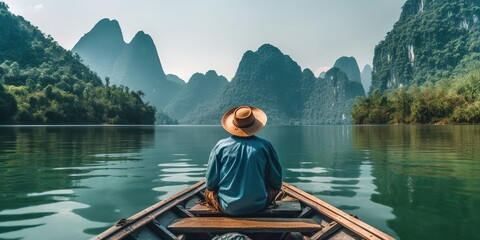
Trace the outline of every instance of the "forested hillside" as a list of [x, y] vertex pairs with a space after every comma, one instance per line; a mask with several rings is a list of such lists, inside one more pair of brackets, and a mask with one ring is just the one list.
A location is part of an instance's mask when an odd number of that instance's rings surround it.
[[373, 89], [383, 91], [404, 86], [420, 85], [429, 81], [434, 82], [444, 78], [449, 78], [460, 72], [473, 61], [480, 60], [480, 0], [409, 0], [405, 3], [399, 20], [383, 41], [376, 46], [374, 54], [372, 80]]
[[326, 72], [324, 78], [314, 78], [312, 73], [308, 69], [304, 71], [304, 85], [302, 89], [303, 96], [306, 97], [302, 111], [301, 123], [314, 125], [317, 124], [346, 124], [350, 123], [350, 114], [351, 108], [357, 96], [365, 96], [364, 90], [361, 82], [355, 81], [350, 81], [347, 74], [338, 68], [334, 67]]
[[206, 109], [210, 109], [218, 105], [218, 100], [225, 90], [228, 83], [226, 78], [218, 75], [215, 71], [211, 70], [204, 74], [198, 73], [193, 74], [186, 85], [182, 90], [170, 103], [165, 109], [165, 113], [182, 123], [199, 124], [197, 116]]
[[202, 105], [185, 118], [200, 124], [218, 124], [223, 113], [231, 107], [239, 105], [250, 105], [260, 107], [267, 113], [269, 124], [280, 125], [325, 124], [344, 124], [350, 122], [349, 113], [354, 100], [356, 96], [364, 96], [364, 92], [360, 82], [350, 81], [345, 73], [337, 68], [329, 70], [324, 78], [316, 78], [311, 71], [307, 69], [302, 72], [301, 68], [296, 62], [272, 45], [264, 44], [256, 51], [247, 51], [243, 56], [240, 62], [235, 75], [231, 82], [227, 84], [225, 90], [209, 105]]
[[87, 123], [136, 124], [152, 124], [155, 120], [155, 109], [142, 101], [143, 92], [137, 91], [130, 91], [128, 87], [110, 85], [108, 79], [105, 86], [95, 73], [82, 64], [79, 57], [64, 49], [50, 36], [46, 35], [23, 18], [12, 14], [5, 3], [0, 2], [0, 108], [1, 112], [0, 123], [33, 124], [83, 124]]
[[361, 124], [394, 123], [480, 123], [480, 0], [457, 0], [453, 1], [445, 0], [408, 0], [405, 4], [399, 21], [395, 24], [393, 30], [387, 34], [385, 40], [379, 43], [375, 50], [372, 85], [373, 90], [367, 98], [357, 99], [352, 112], [353, 122]]

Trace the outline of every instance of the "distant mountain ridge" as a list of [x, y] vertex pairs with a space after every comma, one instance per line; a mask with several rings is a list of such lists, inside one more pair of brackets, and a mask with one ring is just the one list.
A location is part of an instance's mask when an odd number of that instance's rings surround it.
[[102, 19], [94, 26], [92, 30], [85, 34], [73, 48], [72, 52], [79, 54], [88, 66], [102, 77], [109, 77], [112, 84], [121, 84], [126, 86], [133, 90], [140, 90], [146, 94], [145, 99], [161, 110], [178, 94], [182, 87], [182, 84], [176, 82], [168, 81], [162, 67], [155, 44], [150, 36], [142, 31], [137, 32], [137, 33], [130, 43], [125, 43], [118, 21], [107, 19]]
[[224, 112], [229, 108], [236, 105], [251, 105], [260, 107], [269, 114], [269, 121], [276, 124], [290, 124], [291, 121], [299, 118], [300, 111], [302, 104], [296, 97], [301, 86], [302, 74], [300, 66], [287, 55], [285, 55], [277, 48], [269, 44], [263, 44], [256, 52], [248, 51], [244, 54], [240, 62], [234, 77], [219, 100], [220, 104], [218, 108], [219, 112]]
[[167, 74], [166, 76], [167, 80], [178, 83], [181, 85], [185, 85], [186, 83], [185, 81], [176, 75], [174, 74]]
[[[230, 83], [226, 84], [225, 90], [213, 101], [211, 106], [202, 106], [190, 111], [192, 115], [183, 118], [186, 124], [219, 124], [220, 119], [224, 112], [233, 106], [242, 105], [250, 105], [260, 107], [267, 113], [269, 124], [278, 125], [323, 124], [343, 124], [349, 122], [349, 109], [356, 96], [365, 96], [361, 83], [349, 80], [345, 73], [335, 67], [326, 73], [325, 79], [316, 78], [311, 70], [307, 69], [302, 72], [300, 66], [287, 55], [283, 54], [279, 49], [269, 44], [264, 44], [256, 51], [247, 51], [243, 56], [239, 64], [236, 74]], [[167, 111], [172, 114], [173, 108]]]
[[341, 70], [345, 73], [346, 73], [348, 78], [350, 81], [361, 82], [361, 75], [360, 70], [358, 66], [358, 64], [355, 58], [353, 57], [349, 57], [343, 56], [345, 57], [341, 57], [335, 62], [334, 67], [335, 67]]
[[105, 77], [111, 77], [112, 72], [116, 61], [127, 45], [127, 44], [124, 40], [120, 26], [117, 20], [111, 20], [106, 18], [101, 20], [94, 26], [92, 30], [83, 36], [72, 49], [72, 52], [79, 54], [83, 60], [84, 63], [95, 71], [96, 71], [101, 79], [105, 79]]
[[[268, 113], [269, 124], [280, 125], [319, 124], [344, 124], [350, 121], [349, 110], [356, 96], [364, 96], [358, 65], [354, 57], [343, 57], [336, 61], [336, 66], [328, 71], [323, 78], [316, 78], [310, 70], [306, 69], [302, 71], [301, 67], [287, 55], [283, 54], [279, 49], [269, 44], [261, 45], [257, 51], [246, 51], [242, 57], [234, 77], [230, 82], [212, 70], [205, 73], [195, 73], [187, 83], [173, 75], [166, 76], [161, 65], [155, 46], [151, 37], [141, 31], [137, 33], [130, 43], [124, 43], [118, 21], [103, 19], [78, 42], [73, 51], [78, 53], [91, 68], [109, 78], [112, 84], [122, 84], [134, 90], [142, 90], [146, 95], [145, 99], [153, 103], [156, 107], [181, 124], [218, 124], [223, 113], [231, 107], [241, 105], [250, 105], [259, 107]], [[115, 41], [114, 46], [106, 47], [109, 41]], [[105, 59], [90, 60], [103, 55]], [[102, 30], [108, 33], [97, 33]], [[99, 64], [98, 68], [91, 64]]]
[[204, 74], [200, 73], [193, 74], [186, 85], [182, 90], [169, 104], [165, 109], [166, 114], [182, 123], [198, 124], [199, 123], [197, 115], [202, 115], [201, 110], [212, 108], [218, 104], [217, 100], [223, 93], [228, 83], [226, 78], [218, 75], [215, 71], [211, 70]]
[[347, 74], [338, 68], [334, 67], [325, 73], [325, 77], [316, 79], [311, 77], [314, 75], [304, 71], [305, 78], [310, 82], [309, 88], [310, 92], [307, 96], [302, 113], [302, 124], [343, 124], [350, 123], [350, 110], [357, 96], [366, 96], [361, 82], [349, 80]]
[[365, 91], [367, 93], [370, 89], [372, 78], [372, 67], [368, 64], [366, 65], [365, 65], [361, 73], [361, 81]]

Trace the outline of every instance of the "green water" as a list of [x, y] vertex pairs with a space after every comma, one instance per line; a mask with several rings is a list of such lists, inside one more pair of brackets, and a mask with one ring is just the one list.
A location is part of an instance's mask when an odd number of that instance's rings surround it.
[[[96, 127], [0, 127], [0, 239], [87, 239], [107, 228], [118, 219], [125, 218], [203, 178], [209, 152], [218, 139], [228, 136], [219, 126], [125, 127], [100, 126]], [[313, 126], [309, 127], [266, 127], [259, 135], [270, 140], [278, 152], [283, 168], [284, 180], [309, 192], [397, 238], [404, 239], [480, 239], [480, 126]]]

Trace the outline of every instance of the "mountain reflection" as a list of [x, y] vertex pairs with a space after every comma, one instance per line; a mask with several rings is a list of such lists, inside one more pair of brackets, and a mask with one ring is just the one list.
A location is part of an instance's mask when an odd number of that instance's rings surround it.
[[[0, 186], [0, 237], [5, 238], [37, 238], [41, 235], [45, 238], [54, 231], [58, 233], [57, 237], [65, 237], [71, 239], [72, 232], [79, 231], [76, 235], [81, 236], [84, 227], [97, 225], [83, 219], [89, 216], [80, 217], [73, 212], [81, 212], [90, 209], [91, 204], [96, 204], [86, 198], [80, 193], [101, 184], [102, 180], [113, 175], [126, 167], [124, 163], [141, 160], [140, 150], [154, 146], [155, 129], [151, 127], [0, 127], [0, 178], [2, 182]], [[57, 230], [63, 221], [71, 221], [71, 224], [79, 224], [78, 229]], [[84, 184], [89, 181], [98, 181], [92, 185]], [[104, 193], [98, 192], [98, 196], [104, 195]]]
[[[206, 165], [210, 151], [217, 141], [229, 135], [219, 126], [168, 126], [146, 127], [121, 127], [104, 126], [100, 127], [20, 127], [0, 128], [0, 177], [4, 180], [0, 185], [0, 238], [49, 239], [48, 235], [54, 232], [59, 239], [85, 239], [101, 232], [121, 218], [126, 218], [204, 178]], [[383, 173], [377, 173], [378, 161], [371, 160], [377, 153], [362, 146], [358, 141], [368, 141], [351, 126], [274, 127], [269, 125], [258, 135], [271, 141], [277, 151], [283, 168], [284, 180], [351, 214], [357, 215], [362, 220], [394, 236], [393, 232], [386, 222], [395, 218], [388, 202], [372, 201], [374, 197], [383, 196]]]
[[477, 146], [480, 141], [480, 127], [476, 126], [380, 126], [376, 127], [352, 127], [352, 134], [356, 148], [370, 151], [373, 181], [377, 187], [377, 193], [372, 195], [372, 201], [391, 207], [396, 218], [388, 221], [388, 226], [392, 228], [401, 239], [478, 239], [478, 230], [475, 226], [480, 226], [480, 218], [477, 213], [480, 206], [480, 169], [479, 165], [480, 157], [480, 150]]
[[290, 182], [316, 195], [323, 196], [330, 196], [353, 197], [357, 194], [355, 190], [361, 172], [360, 168], [363, 160], [361, 156], [357, 156], [352, 150], [350, 145], [349, 138], [350, 131], [348, 127], [338, 126], [335, 127], [327, 126], [313, 127], [287, 128], [281, 130], [283, 135], [289, 137], [277, 138], [271, 140], [282, 158], [282, 165], [286, 171], [285, 181]]

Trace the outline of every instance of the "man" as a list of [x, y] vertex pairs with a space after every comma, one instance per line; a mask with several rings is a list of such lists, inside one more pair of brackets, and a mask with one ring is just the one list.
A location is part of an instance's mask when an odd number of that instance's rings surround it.
[[265, 125], [267, 121], [267, 116], [261, 109], [248, 106], [239, 106], [231, 109], [225, 113], [222, 119], [222, 127], [233, 136], [220, 140], [212, 150], [209, 158], [206, 176], [206, 189], [205, 193], [207, 203], [216, 210], [225, 212], [231, 215], [242, 215], [251, 214], [265, 209], [274, 199], [281, 187], [282, 183], [282, 170], [276, 153], [271, 143], [264, 139], [255, 136]]

